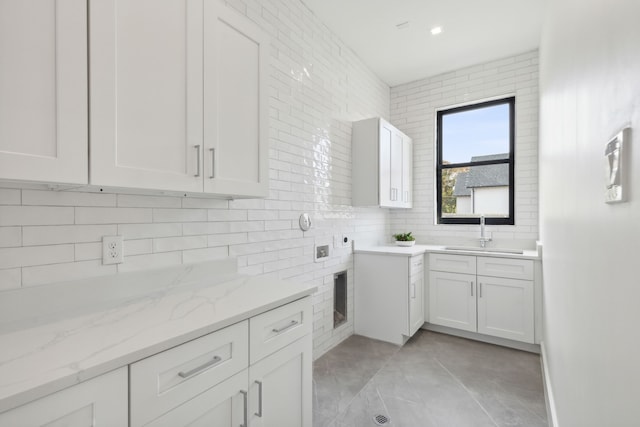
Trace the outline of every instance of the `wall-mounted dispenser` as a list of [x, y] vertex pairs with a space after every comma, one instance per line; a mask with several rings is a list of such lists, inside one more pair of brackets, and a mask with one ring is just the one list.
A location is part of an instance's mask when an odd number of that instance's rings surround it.
[[627, 161], [631, 128], [627, 127], [622, 130], [607, 142], [605, 149], [605, 203], [616, 203], [626, 201], [629, 190], [628, 186], [629, 184], [627, 179], [628, 171]]

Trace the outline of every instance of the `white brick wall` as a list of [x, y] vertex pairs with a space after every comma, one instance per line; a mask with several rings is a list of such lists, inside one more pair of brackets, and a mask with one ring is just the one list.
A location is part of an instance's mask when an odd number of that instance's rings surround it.
[[[265, 200], [223, 200], [114, 194], [42, 191], [29, 189], [0, 188], [0, 290], [141, 269], [233, 256], [237, 256], [241, 272], [266, 275], [318, 285], [319, 290], [314, 296], [314, 349], [316, 358], [353, 332], [353, 260], [349, 249], [334, 249], [328, 262], [313, 263], [314, 242], [332, 242], [335, 234], [383, 241], [389, 233], [387, 211], [379, 209], [355, 209], [351, 207], [351, 121], [376, 116], [389, 117], [389, 88], [364, 66], [353, 53], [298, 0], [233, 0], [226, 3], [259, 24], [271, 37], [270, 120], [270, 196]], [[332, 328], [333, 273], [348, 269], [348, 322], [334, 332]], [[101, 266], [101, 236], [123, 234], [125, 261], [122, 265]], [[304, 234], [298, 227], [297, 220], [301, 212], [309, 212], [314, 220], [313, 228]]]
[[414, 140], [414, 208], [410, 210], [393, 210], [391, 214], [391, 225], [393, 233], [411, 231], [420, 242], [466, 243], [479, 237], [478, 226], [460, 225], [435, 225], [435, 111], [439, 109], [502, 96], [516, 95], [515, 198], [515, 226], [487, 226], [494, 240], [494, 245], [500, 245], [503, 238], [505, 245], [533, 246], [538, 236], [538, 53], [535, 51], [470, 67], [391, 88], [391, 122]]

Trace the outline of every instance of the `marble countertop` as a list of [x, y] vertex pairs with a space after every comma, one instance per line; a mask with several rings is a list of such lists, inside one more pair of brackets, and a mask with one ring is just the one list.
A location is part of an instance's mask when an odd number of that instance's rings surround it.
[[114, 276], [4, 292], [0, 296], [0, 413], [93, 377], [100, 375], [313, 293], [317, 289], [313, 286], [262, 277], [243, 276], [233, 273], [229, 263], [212, 262], [182, 266], [147, 272], [124, 273]]
[[481, 247], [476, 249], [469, 247], [467, 250], [466, 247], [458, 246], [465, 249], [453, 250], [446, 247], [456, 247], [453, 245], [449, 246], [441, 245], [416, 245], [409, 247], [405, 247], [393, 245], [376, 245], [356, 246], [353, 253], [363, 253], [382, 254], [404, 256], [409, 256], [420, 255], [426, 253], [440, 253], [481, 256], [507, 258], [526, 259], [540, 259], [540, 253], [536, 250], [522, 250], [521, 254], [502, 252], [495, 252], [483, 251]]

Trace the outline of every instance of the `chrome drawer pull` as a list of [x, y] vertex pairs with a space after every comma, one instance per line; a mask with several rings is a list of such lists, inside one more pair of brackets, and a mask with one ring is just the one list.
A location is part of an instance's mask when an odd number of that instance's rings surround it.
[[218, 356], [214, 356], [213, 359], [207, 362], [200, 366], [186, 372], [182, 371], [177, 374], [182, 378], [187, 378], [192, 376], [221, 362], [223, 360]]
[[263, 412], [263, 383], [260, 381], [256, 380], [255, 382], [258, 386], [258, 412], [255, 413], [255, 415], [261, 418], [262, 418]]
[[248, 395], [246, 391], [240, 390], [240, 392], [243, 396], [243, 414], [244, 420], [243, 424], [240, 425], [240, 427], [248, 427]]
[[272, 332], [276, 333], [280, 333], [286, 330], [291, 328], [300, 323], [296, 320], [292, 320], [290, 323], [283, 327], [278, 329], [276, 328], [272, 329]]
[[198, 144], [199, 145], [194, 145], [195, 150], [196, 148], [197, 156], [197, 170], [195, 175], [193, 176], [195, 177], [199, 177], [200, 175], [200, 145]]
[[210, 179], [214, 179], [215, 177], [215, 148], [210, 148], [211, 156], [211, 174], [209, 177]]

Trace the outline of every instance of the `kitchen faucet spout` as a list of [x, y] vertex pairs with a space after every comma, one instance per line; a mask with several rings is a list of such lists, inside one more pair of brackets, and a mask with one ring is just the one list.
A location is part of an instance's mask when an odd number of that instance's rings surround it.
[[480, 219], [480, 233], [481, 235], [479, 240], [480, 242], [480, 247], [485, 248], [487, 243], [492, 241], [492, 238], [486, 236], [485, 225], [485, 216], [481, 214]]

